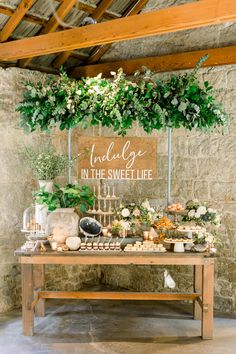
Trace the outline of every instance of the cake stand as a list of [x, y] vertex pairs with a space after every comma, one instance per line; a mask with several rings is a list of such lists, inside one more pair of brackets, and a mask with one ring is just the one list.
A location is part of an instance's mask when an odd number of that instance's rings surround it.
[[178, 241], [170, 241], [164, 240], [165, 243], [170, 244], [174, 244], [174, 252], [179, 253], [185, 252], [185, 249], [184, 244], [192, 244], [192, 240]]

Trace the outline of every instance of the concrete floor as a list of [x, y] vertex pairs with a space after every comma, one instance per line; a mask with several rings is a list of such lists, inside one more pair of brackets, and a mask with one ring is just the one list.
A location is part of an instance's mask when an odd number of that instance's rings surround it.
[[94, 354], [104, 353], [113, 354], [157, 354], [161, 353], [174, 354], [236, 354], [236, 319], [215, 318], [214, 340], [202, 341], [200, 337], [200, 321], [193, 321], [189, 310], [184, 306], [174, 302], [160, 302], [110, 301], [78, 301], [74, 300], [61, 302], [55, 300], [47, 303], [47, 317], [35, 319], [35, 335], [31, 337], [23, 337], [22, 332], [21, 315], [20, 311], [16, 310], [6, 314], [0, 315], [0, 354], [45, 354], [54, 353], [59, 354], [63, 353]]

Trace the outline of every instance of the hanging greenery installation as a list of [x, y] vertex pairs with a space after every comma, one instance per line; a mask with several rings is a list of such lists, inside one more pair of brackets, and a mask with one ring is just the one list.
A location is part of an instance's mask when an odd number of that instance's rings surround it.
[[49, 76], [45, 80], [35, 83], [28, 81], [24, 83], [25, 89], [23, 100], [17, 105], [16, 110], [21, 113], [20, 126], [30, 133], [39, 128], [44, 131], [49, 131], [54, 127], [58, 127], [62, 130], [77, 127], [85, 128], [101, 124], [102, 126], [111, 128], [120, 135], [124, 136], [128, 129], [132, 128], [134, 122], [138, 122], [145, 132], [151, 133], [155, 130], [159, 130], [167, 128], [184, 128], [188, 130], [196, 129], [204, 131], [227, 125], [228, 117], [224, 111], [221, 104], [215, 99], [213, 87], [206, 81], [201, 85], [197, 77], [198, 70], [206, 57], [203, 57], [192, 72], [181, 74], [174, 74], [164, 77], [147, 70], [142, 74], [138, 71], [132, 79], [125, 77], [122, 69], [113, 74], [113, 79], [103, 78], [101, 74], [92, 78], [83, 78], [79, 80], [70, 79], [63, 70], [59, 76]]

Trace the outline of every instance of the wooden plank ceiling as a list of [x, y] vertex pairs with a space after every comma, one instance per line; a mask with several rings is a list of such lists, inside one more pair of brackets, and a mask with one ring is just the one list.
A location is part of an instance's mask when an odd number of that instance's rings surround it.
[[[181, 53], [158, 57], [142, 58], [100, 64], [101, 59], [115, 42], [186, 30], [229, 22], [236, 21], [236, 0], [201, 0], [177, 6], [141, 13], [147, 4], [149, 0], [107, 0], [93, 1], [94, 4], [76, 0], [56, 0], [56, 14], [51, 11], [50, 15], [44, 16], [35, 10], [42, 4], [53, 0], [21, 0], [17, 7], [13, 8], [0, 3], [0, 15], [5, 19], [5, 23], [0, 32], [0, 61], [2, 66], [16, 66], [53, 73], [57, 73], [59, 68], [63, 65], [70, 69], [70, 74], [74, 77], [78, 78], [85, 75], [92, 76], [101, 72], [108, 77], [110, 72], [122, 66], [127, 74], [131, 74], [142, 66], [147, 66], [156, 71], [165, 71], [192, 68], [201, 56], [207, 52], [212, 55], [204, 65], [208, 66], [232, 64], [236, 64], [236, 46]], [[83, 26], [84, 17], [90, 17], [98, 23]], [[33, 36], [20, 32], [22, 27], [32, 29]], [[46, 58], [46, 66], [40, 63]], [[65, 29], [64, 22], [68, 24]], [[75, 20], [73, 24], [71, 17]]]

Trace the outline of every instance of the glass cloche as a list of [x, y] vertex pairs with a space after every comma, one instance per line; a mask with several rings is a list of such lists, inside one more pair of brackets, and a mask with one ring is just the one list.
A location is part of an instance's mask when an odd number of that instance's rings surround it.
[[45, 233], [45, 230], [47, 218], [48, 208], [42, 205], [34, 205], [36, 206], [31, 206], [26, 209], [25, 210], [23, 214], [23, 227], [22, 232], [26, 233], [43, 234]]

